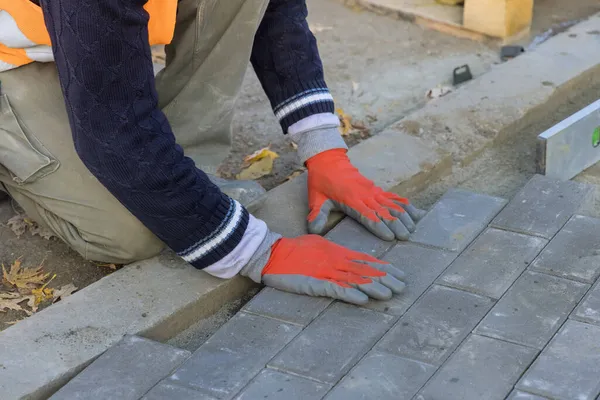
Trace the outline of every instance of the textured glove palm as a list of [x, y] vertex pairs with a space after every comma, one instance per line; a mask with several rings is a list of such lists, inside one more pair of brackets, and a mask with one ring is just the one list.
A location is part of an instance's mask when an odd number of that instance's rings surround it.
[[369, 297], [380, 300], [386, 300], [403, 291], [405, 285], [402, 281], [405, 273], [390, 264], [376, 259], [368, 255], [347, 249], [316, 235], [306, 235], [293, 239], [281, 238], [270, 233], [265, 243], [273, 243], [269, 250], [260, 257], [252, 261], [242, 269], [241, 274], [249, 277], [255, 281], [280, 290], [306, 295], [328, 297], [356, 304], [364, 304], [368, 302]]

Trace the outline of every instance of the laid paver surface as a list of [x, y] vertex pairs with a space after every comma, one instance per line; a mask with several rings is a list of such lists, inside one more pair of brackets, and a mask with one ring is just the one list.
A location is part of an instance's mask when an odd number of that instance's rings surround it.
[[[555, 181], [536, 175], [511, 202], [464, 191], [452, 191], [442, 198], [418, 227], [419, 234], [409, 242], [385, 244], [366, 235], [349, 219], [330, 232], [328, 238], [390, 261], [406, 270], [407, 292], [387, 302], [372, 302], [362, 308], [332, 300], [294, 295], [266, 288], [192, 355], [154, 387], [148, 387], [145, 399], [307, 399], [522, 400], [596, 400], [600, 394], [600, 284], [594, 264], [585, 260], [600, 251], [600, 241], [586, 239], [600, 221], [582, 215], [594, 192], [584, 184]], [[553, 212], [547, 211], [552, 207], [561, 207]], [[560, 201], [547, 194], [560, 196]]]

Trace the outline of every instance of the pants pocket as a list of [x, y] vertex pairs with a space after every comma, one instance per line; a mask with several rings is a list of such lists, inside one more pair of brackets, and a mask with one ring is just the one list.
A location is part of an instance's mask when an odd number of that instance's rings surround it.
[[8, 171], [12, 180], [19, 185], [31, 183], [57, 170], [59, 166], [59, 162], [49, 153], [34, 135], [27, 131], [26, 127], [19, 120], [11, 106], [7, 95], [4, 94], [0, 96], [0, 164], [4, 166]]

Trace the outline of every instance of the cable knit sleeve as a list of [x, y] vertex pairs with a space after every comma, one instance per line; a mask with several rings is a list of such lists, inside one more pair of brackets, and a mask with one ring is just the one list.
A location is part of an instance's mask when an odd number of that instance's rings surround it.
[[91, 173], [128, 209], [155, 234], [187, 261], [201, 269], [222, 260], [241, 242], [248, 225], [249, 215], [241, 205], [223, 194], [178, 146], [165, 115], [158, 109], [147, 27], [148, 15], [143, 8], [146, 0], [42, 0], [44, 16], [51, 37], [54, 54], [77, 152]]
[[322, 62], [319, 55], [316, 39], [310, 30], [306, 19], [308, 12], [305, 0], [270, 0], [264, 17], [256, 33], [251, 59], [253, 67], [270, 101], [275, 114], [279, 121], [284, 132], [287, 133], [290, 126], [313, 115], [320, 115], [319, 119], [322, 123], [324, 116], [326, 125], [337, 124], [337, 119], [334, 114], [334, 103], [324, 79]]

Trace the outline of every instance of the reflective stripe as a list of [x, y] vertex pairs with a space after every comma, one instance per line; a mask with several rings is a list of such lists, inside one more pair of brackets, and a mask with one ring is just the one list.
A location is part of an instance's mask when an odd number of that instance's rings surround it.
[[[4, 71], [36, 61], [43, 62], [53, 62], [50, 39], [44, 23], [42, 9], [29, 0], [0, 0], [0, 72]], [[149, 0], [144, 7], [150, 16], [148, 24], [150, 45], [167, 44], [171, 42], [174, 33], [177, 7], [177, 0]]]
[[37, 45], [24, 35], [19, 28], [14, 18], [6, 11], [0, 9], [0, 43], [10, 48], [24, 48]]

